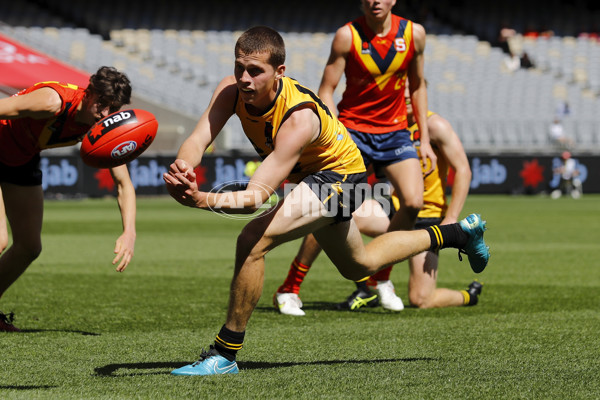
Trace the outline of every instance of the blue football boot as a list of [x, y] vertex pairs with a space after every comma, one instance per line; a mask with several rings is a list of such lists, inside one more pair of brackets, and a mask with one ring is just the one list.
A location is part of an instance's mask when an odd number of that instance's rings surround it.
[[483, 271], [487, 265], [490, 257], [489, 246], [486, 246], [483, 238], [483, 234], [486, 229], [486, 221], [482, 221], [480, 214], [471, 214], [459, 222], [461, 229], [468, 234], [469, 238], [464, 248], [459, 250], [459, 257], [462, 261], [461, 253], [467, 254], [470, 265], [472, 269], [475, 273], [479, 273]]
[[216, 349], [211, 344], [209, 352], [203, 351], [198, 362], [188, 365], [187, 365], [172, 371], [171, 374], [175, 375], [196, 376], [216, 375], [227, 374], [237, 374], [239, 371], [236, 361], [230, 361], [220, 355]]

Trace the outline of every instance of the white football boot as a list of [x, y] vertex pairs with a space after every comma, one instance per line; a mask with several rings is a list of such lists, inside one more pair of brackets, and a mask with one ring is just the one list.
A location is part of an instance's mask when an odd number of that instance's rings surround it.
[[278, 309], [281, 314], [297, 316], [304, 316], [305, 312], [301, 309], [303, 305], [298, 295], [294, 293], [280, 293], [276, 292], [273, 299], [274, 306]]
[[385, 281], [377, 281], [377, 286], [376, 288], [378, 292], [381, 306], [385, 309], [393, 311], [402, 311], [404, 307], [403, 301], [396, 295], [393, 283], [389, 280]]

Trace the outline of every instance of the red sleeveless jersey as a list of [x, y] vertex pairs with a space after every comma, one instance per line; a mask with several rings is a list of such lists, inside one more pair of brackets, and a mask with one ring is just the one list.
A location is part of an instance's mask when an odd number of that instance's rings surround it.
[[392, 25], [388, 34], [384, 37], [377, 36], [368, 26], [364, 16], [346, 24], [352, 31], [352, 46], [347, 58], [345, 67], [346, 87], [341, 101], [338, 105], [340, 121], [348, 128], [367, 133], [385, 133], [407, 128], [406, 109], [404, 94], [408, 65], [414, 54], [414, 45], [412, 33], [412, 22], [392, 14]]
[[9, 120], [0, 120], [0, 163], [11, 166], [17, 166], [25, 164], [44, 149], [55, 147], [61, 147], [76, 144], [89, 129], [91, 125], [86, 125], [75, 122], [75, 115], [84, 95], [84, 89], [72, 84], [53, 82], [41, 82], [19, 92], [15, 96], [27, 94], [44, 87], [50, 87], [58, 93], [62, 100], [62, 108], [54, 117], [47, 119], [24, 118]]

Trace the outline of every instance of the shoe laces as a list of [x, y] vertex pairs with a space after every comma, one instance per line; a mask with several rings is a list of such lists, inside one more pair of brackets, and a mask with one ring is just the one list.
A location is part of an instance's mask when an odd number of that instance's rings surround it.
[[203, 347], [199, 358], [200, 359], [193, 364], [195, 366], [201, 363], [205, 360], [209, 358], [214, 356], [219, 355], [219, 353], [214, 346], [215, 345], [210, 345], [209, 349], [207, 352]]
[[364, 298], [369, 296], [372, 294], [362, 289], [364, 288], [358, 288], [346, 299], [349, 301], [350, 301], [356, 298], [364, 299]]

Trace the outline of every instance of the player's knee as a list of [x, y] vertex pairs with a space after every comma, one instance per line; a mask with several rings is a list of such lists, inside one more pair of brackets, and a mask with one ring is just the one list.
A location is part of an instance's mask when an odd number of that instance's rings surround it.
[[244, 259], [249, 258], [259, 258], [265, 255], [267, 251], [267, 241], [263, 239], [262, 235], [256, 232], [251, 229], [243, 229], [241, 233], [238, 235], [236, 247], [236, 252], [238, 256]]
[[371, 275], [367, 270], [363, 268], [358, 267], [356, 268], [337, 268], [340, 273], [344, 278], [349, 280], [356, 281], [360, 280], [370, 275]]
[[423, 291], [415, 290], [409, 291], [409, 301], [412, 306], [422, 309], [431, 308], [432, 306], [432, 298], [431, 294]]
[[410, 198], [405, 200], [404, 204], [402, 204], [402, 207], [405, 207], [405, 212], [411, 215], [415, 215], [416, 216], [420, 211], [423, 206], [423, 198], [418, 196], [416, 197]]
[[25, 243], [15, 242], [13, 244], [13, 248], [17, 256], [23, 260], [28, 262], [32, 262], [38, 258], [42, 250], [42, 246], [41, 242], [31, 242]]

